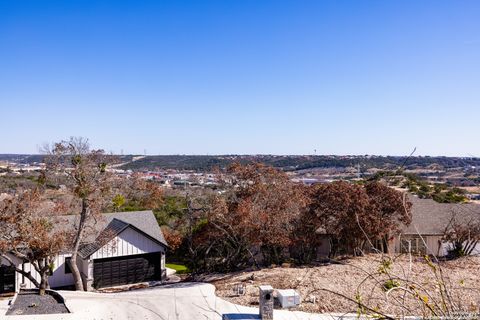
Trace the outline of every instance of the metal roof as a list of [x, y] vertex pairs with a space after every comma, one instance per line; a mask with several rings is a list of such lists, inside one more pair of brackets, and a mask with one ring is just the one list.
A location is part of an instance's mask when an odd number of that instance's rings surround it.
[[105, 245], [112, 239], [123, 231], [131, 225], [115, 218], [107, 225], [107, 227], [101, 231], [94, 242], [82, 245], [79, 249], [79, 254], [82, 258], [86, 258], [97, 251]]

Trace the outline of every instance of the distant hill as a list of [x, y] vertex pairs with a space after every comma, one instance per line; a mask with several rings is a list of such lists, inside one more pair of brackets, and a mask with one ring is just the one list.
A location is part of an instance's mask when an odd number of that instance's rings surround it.
[[23, 164], [28, 164], [39, 163], [43, 162], [44, 155], [32, 154], [0, 154], [0, 161], [6, 161], [18, 163]]
[[[140, 170], [171, 169], [202, 171], [207, 171], [216, 167], [224, 168], [234, 162], [246, 163], [254, 161], [291, 171], [316, 168], [342, 168], [360, 166], [364, 169], [375, 168], [386, 170], [394, 170], [405, 164], [405, 169], [430, 168], [447, 169], [472, 166], [480, 168], [480, 158], [442, 157], [413, 157], [409, 158], [397, 156], [366, 156], [292, 155], [281, 156], [273, 155], [168, 155], [144, 156], [124, 155], [119, 158], [124, 164], [119, 167], [123, 169]], [[0, 154], [0, 161], [9, 161], [26, 164], [37, 162], [42, 162], [43, 155], [36, 155]]]
[[161, 156], [147, 156], [123, 165], [123, 169], [141, 170], [170, 169], [205, 171], [210, 170], [215, 167], [224, 168], [234, 162], [247, 163], [253, 161], [280, 168], [290, 171], [317, 168], [340, 168], [353, 167], [359, 165], [364, 169], [375, 168], [386, 170], [393, 170], [398, 168], [405, 163], [405, 169], [411, 169], [435, 167], [446, 169], [471, 166], [480, 167], [480, 158], [440, 157], [411, 157], [411, 158], [392, 156], [337, 156], [289, 155], [285, 156], [267, 155], [199, 155], [195, 156], [189, 155], [163, 155]]
[[[0, 154], [0, 161], [4, 161], [13, 162], [19, 164], [27, 164], [42, 163], [44, 160], [45, 155], [37, 154]], [[115, 158], [119, 158], [122, 162], [126, 163], [130, 161], [135, 157], [131, 155], [126, 155], [124, 156], [115, 156]]]

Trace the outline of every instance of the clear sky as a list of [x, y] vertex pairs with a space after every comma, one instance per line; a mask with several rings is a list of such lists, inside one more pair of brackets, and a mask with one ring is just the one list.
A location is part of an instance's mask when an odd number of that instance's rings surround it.
[[47, 1], [0, 0], [0, 153], [35, 153], [41, 144], [75, 136], [88, 137], [95, 146], [118, 153], [179, 154], [220, 154], [233, 153], [312, 154], [316, 148], [318, 154], [357, 154], [406, 155], [416, 146], [419, 155], [437, 155], [480, 156], [480, 1], [285, 1], [279, 0], [157, 1]]

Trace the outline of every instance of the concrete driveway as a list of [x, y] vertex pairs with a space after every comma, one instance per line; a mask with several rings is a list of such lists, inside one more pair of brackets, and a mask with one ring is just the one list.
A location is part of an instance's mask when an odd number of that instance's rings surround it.
[[[158, 319], [173, 320], [190, 320], [199, 319], [218, 320], [222, 319], [222, 314], [229, 313], [258, 314], [258, 309], [241, 306], [233, 304], [215, 296], [215, 289], [213, 285], [201, 283], [178, 283], [164, 286], [119, 293], [100, 293], [65, 291], [58, 291], [66, 300], [66, 305], [72, 313], [60, 315], [30, 316], [4, 316], [7, 307], [5, 302], [0, 300], [0, 319], [13, 320], [47, 319], [57, 320], [61, 319], [70, 320], [101, 320], [125, 320], [129, 319], [136, 320]], [[332, 315], [317, 315], [300, 312], [292, 312], [281, 310], [275, 310], [275, 320], [289, 320], [300, 319], [305, 320], [332, 319]]]

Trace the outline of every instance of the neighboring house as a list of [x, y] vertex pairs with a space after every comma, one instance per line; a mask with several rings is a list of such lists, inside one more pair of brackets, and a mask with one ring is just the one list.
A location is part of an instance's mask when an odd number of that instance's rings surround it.
[[[406, 253], [410, 251], [415, 253], [424, 254], [432, 254], [438, 256], [446, 256], [452, 245], [441, 240], [446, 232], [451, 229], [451, 224], [453, 216], [460, 223], [466, 224], [472, 221], [480, 223], [480, 205], [473, 203], [456, 204], [454, 203], [439, 203], [431, 199], [421, 199], [416, 196], [410, 196], [409, 199], [412, 203], [412, 222], [409, 226], [404, 228], [399, 236], [395, 237], [391, 244], [390, 249], [397, 253]], [[473, 254], [480, 254], [480, 248], [478, 245]]]
[[[87, 290], [91, 290], [106, 287], [150, 281], [160, 281], [166, 278], [165, 257], [167, 244], [158, 224], [152, 211], [141, 211], [139, 212], [123, 212], [103, 214], [91, 230], [87, 232], [84, 243], [80, 248], [77, 259], [77, 264], [79, 268]], [[68, 261], [71, 257], [71, 253], [65, 252], [56, 256], [49, 283], [52, 288], [67, 287], [74, 284]], [[23, 283], [26, 288], [34, 288], [33, 284], [26, 278], [19, 273], [13, 272], [6, 261], [0, 261], [0, 294], [18, 290]], [[12, 256], [18, 268], [31, 272], [39, 282], [40, 277], [29, 263], [23, 263]], [[79, 217], [73, 216], [62, 216], [66, 220], [58, 225], [62, 228], [71, 228]]]
[[[412, 223], [408, 226], [404, 226], [399, 234], [393, 237], [388, 244], [388, 252], [393, 253], [408, 253], [409, 251], [415, 254], [424, 254], [435, 255], [441, 257], [447, 255], [452, 245], [441, 240], [445, 234], [445, 232], [451, 228], [452, 217], [455, 216], [458, 222], [467, 223], [470, 221], [476, 221], [480, 223], [480, 205], [473, 203], [456, 204], [452, 203], [439, 203], [431, 199], [421, 199], [413, 195], [409, 195], [409, 199], [412, 203]], [[317, 249], [317, 257], [327, 257], [331, 251], [330, 237], [323, 228], [318, 228], [317, 233], [321, 244]], [[480, 254], [480, 243], [472, 253], [473, 254]], [[363, 252], [372, 252], [367, 249]]]

